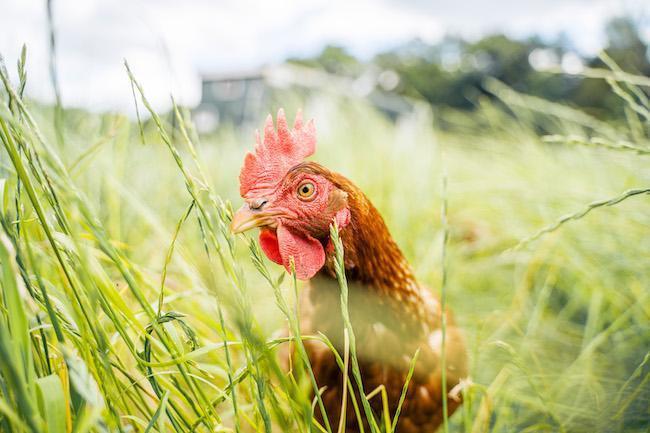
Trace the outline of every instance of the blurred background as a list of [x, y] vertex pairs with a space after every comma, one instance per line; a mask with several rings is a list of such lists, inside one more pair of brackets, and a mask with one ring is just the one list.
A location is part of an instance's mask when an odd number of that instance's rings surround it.
[[597, 55], [603, 48], [625, 71], [649, 75], [650, 7], [644, 0], [498, 0], [488, 3], [477, 0], [453, 2], [408, 0], [314, 1], [285, 0], [280, 2], [234, 1], [83, 1], [66, 0], [36, 1], [4, 0], [0, 20], [0, 51], [11, 65], [16, 63], [23, 42], [28, 45], [29, 96], [46, 103], [54, 102], [53, 77], [58, 85], [62, 105], [96, 111], [117, 110], [134, 114], [131, 91], [122, 63], [125, 58], [145, 85], [155, 110], [169, 110], [171, 92], [180, 104], [195, 108], [199, 128], [205, 132], [224, 122], [257, 122], [275, 92], [290, 88], [313, 92], [335, 92], [367, 99], [392, 118], [412, 109], [414, 101], [466, 110], [475, 108], [485, 76], [494, 77], [517, 90], [548, 99], [568, 102], [602, 118], [621, 115], [621, 102], [604, 90], [607, 84], [578, 77], [585, 67], [603, 66]]
[[[168, 0], [0, 0], [0, 50], [10, 78], [0, 92], [0, 120], [11, 127], [0, 131], [0, 222], [16, 249], [24, 281], [46, 286], [54, 307], [46, 306], [38, 291], [20, 297], [32, 336], [19, 351], [13, 341], [0, 339], [0, 348], [15, 349], [17, 365], [39, 379], [55, 372], [64, 379], [69, 431], [144, 431], [169, 398], [168, 414], [197, 431], [263, 431], [268, 408], [275, 431], [308, 431], [294, 401], [311, 403], [306, 375], [298, 377], [304, 396], [280, 381], [266, 348], [287, 322], [276, 305], [278, 297], [250, 260], [248, 244], [227, 231], [229, 206], [240, 207], [237, 173], [266, 115], [284, 107], [291, 122], [298, 107], [317, 122], [318, 148], [313, 159], [348, 177], [366, 193], [382, 215], [420, 281], [438, 295], [442, 290], [444, 226], [440, 216], [444, 201], [448, 202], [448, 301], [466, 337], [473, 383], [449, 430], [456, 432], [647, 432], [650, 427], [650, 166], [650, 2], [646, 0], [469, 0], [447, 1], [401, 0], [176, 1]], [[143, 369], [143, 336], [160, 317], [180, 336], [172, 351], [158, 343], [149, 355], [159, 363]], [[25, 420], [11, 387], [4, 387], [5, 363], [0, 361], [0, 396]], [[31, 184], [45, 211], [41, 219], [24, 189]], [[278, 289], [292, 306], [293, 289], [287, 277]], [[58, 344], [51, 328], [58, 318], [67, 342]], [[224, 339], [242, 344], [224, 359]], [[246, 370], [257, 355], [264, 361], [255, 376]], [[172, 417], [162, 417], [160, 431], [175, 429]], [[284, 269], [264, 260], [277, 282]], [[179, 371], [193, 374], [190, 385], [177, 379]], [[95, 394], [85, 392], [91, 376], [98, 384]], [[126, 75], [125, 59], [142, 90]], [[227, 382], [235, 375], [242, 381], [234, 388]], [[181, 352], [187, 356], [183, 362], [169, 361]], [[21, 308], [0, 308], [0, 317]], [[22, 361], [34, 354], [33, 370]], [[0, 414], [0, 430], [10, 422]], [[175, 114], [170, 95], [181, 105]], [[26, 47], [25, 63], [20, 62], [23, 43]]]

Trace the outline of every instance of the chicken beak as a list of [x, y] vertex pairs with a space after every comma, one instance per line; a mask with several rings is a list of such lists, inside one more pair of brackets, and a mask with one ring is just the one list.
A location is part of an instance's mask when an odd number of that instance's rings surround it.
[[252, 210], [248, 204], [244, 204], [240, 209], [234, 213], [230, 226], [231, 233], [242, 233], [251, 229], [258, 227], [268, 226], [272, 227], [277, 226], [277, 221], [276, 217], [280, 215], [282, 212], [272, 211], [262, 211], [253, 209]]

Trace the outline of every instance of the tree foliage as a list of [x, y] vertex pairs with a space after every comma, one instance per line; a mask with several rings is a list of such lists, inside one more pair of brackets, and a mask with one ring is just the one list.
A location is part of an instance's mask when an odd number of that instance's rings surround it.
[[[609, 68], [598, 56], [590, 57], [578, 54], [567, 35], [560, 35], [553, 41], [545, 41], [538, 37], [519, 40], [500, 34], [493, 34], [476, 41], [468, 41], [456, 36], [448, 36], [435, 44], [428, 44], [420, 40], [415, 40], [377, 55], [369, 62], [364, 63], [339, 46], [329, 46], [313, 58], [289, 60], [304, 65], [320, 68], [330, 73], [355, 77], [369, 69], [392, 70], [399, 74], [401, 84], [394, 90], [404, 96], [421, 98], [436, 106], [470, 110], [476, 107], [479, 96], [487, 94], [483, 84], [487, 77], [495, 78], [517, 91], [546, 99], [572, 104], [599, 118], [615, 118], [624, 116], [623, 103], [615, 94], [609, 91], [606, 81], [584, 78], [578, 74], [582, 68]], [[625, 71], [644, 76], [650, 75], [650, 48], [641, 35], [641, 24], [633, 17], [618, 17], [611, 20], [604, 30], [606, 37], [605, 53]]]

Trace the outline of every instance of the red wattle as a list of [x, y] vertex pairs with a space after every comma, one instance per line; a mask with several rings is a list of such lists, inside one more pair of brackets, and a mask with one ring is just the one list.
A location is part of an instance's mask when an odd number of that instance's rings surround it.
[[305, 280], [312, 278], [323, 266], [325, 262], [325, 252], [320, 242], [311, 236], [301, 236], [295, 234], [280, 224], [277, 229], [277, 236], [280, 254], [282, 259], [282, 263], [287, 271], [291, 273], [291, 258], [294, 262], [296, 275], [298, 279]]
[[278, 264], [282, 265], [283, 263], [279, 248], [277, 235], [274, 231], [266, 229], [261, 229], [259, 235], [259, 240], [261, 248], [268, 258], [272, 261]]

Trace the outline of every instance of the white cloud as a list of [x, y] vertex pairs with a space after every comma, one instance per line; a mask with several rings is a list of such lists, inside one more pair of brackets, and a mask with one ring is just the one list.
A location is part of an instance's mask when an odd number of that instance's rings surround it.
[[[548, 37], [564, 31], [583, 52], [596, 52], [603, 44], [602, 26], [610, 16], [645, 7], [642, 0], [533, 0], [524, 2], [515, 0], [436, 2], [425, 0], [289, 0], [267, 1], [245, 0], [196, 0], [180, 2], [171, 0], [84, 0], [54, 0], [58, 50], [57, 62], [64, 104], [99, 110], [111, 109], [133, 111], [131, 91], [122, 63], [126, 57], [143, 85], [154, 106], [160, 110], [169, 107], [169, 92], [186, 104], [195, 104], [200, 97], [200, 74], [253, 68], [291, 56], [316, 53], [326, 43], [341, 43], [358, 55], [369, 56], [381, 49], [418, 37], [433, 42], [449, 31], [469, 37], [475, 37], [498, 30], [517, 36], [539, 33]], [[48, 72], [47, 26], [43, 0], [5, 0], [0, 18], [0, 52], [7, 58], [10, 67], [15, 64], [22, 42], [27, 43], [29, 54], [29, 95], [44, 100], [53, 100]]]

